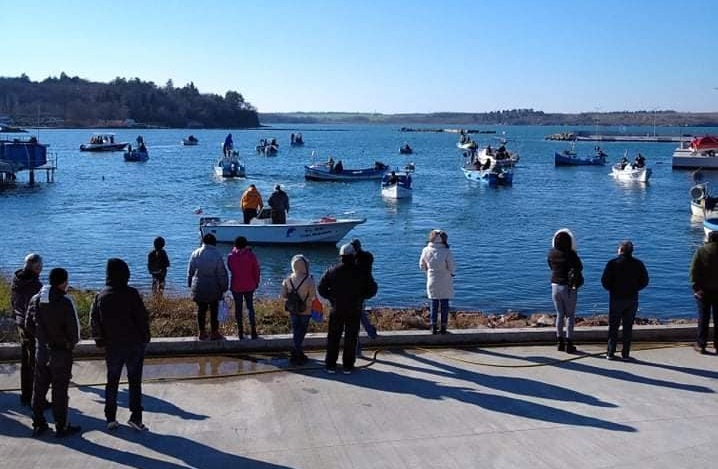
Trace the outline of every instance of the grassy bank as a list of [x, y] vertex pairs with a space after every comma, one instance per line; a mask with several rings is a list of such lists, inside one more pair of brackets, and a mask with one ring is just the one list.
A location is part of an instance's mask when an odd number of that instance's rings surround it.
[[[195, 336], [197, 332], [195, 303], [188, 297], [162, 297], [149, 294], [144, 297], [146, 306], [150, 314], [152, 336], [157, 337]], [[529, 315], [511, 311], [501, 314], [486, 314], [476, 311], [452, 311], [449, 318], [449, 329], [541, 327], [552, 327], [555, 320], [555, 314], [547, 312], [540, 312]], [[429, 330], [429, 313], [427, 308], [392, 308], [374, 307], [370, 313], [370, 317], [379, 331], [402, 330]], [[255, 302], [256, 321], [259, 335], [286, 334], [291, 332], [289, 317], [283, 310], [283, 301], [275, 298], [257, 298]], [[5, 278], [0, 276], [0, 316], [3, 320], [0, 324], [0, 342], [17, 340], [16, 331], [12, 320], [10, 282]], [[89, 311], [96, 291], [73, 289], [69, 290], [75, 300], [82, 329], [81, 334], [84, 339], [90, 338]], [[577, 326], [608, 326], [606, 314], [587, 317], [577, 317]], [[231, 319], [220, 325], [221, 332], [228, 337], [237, 336], [237, 327], [231, 313]], [[323, 323], [310, 322], [309, 332], [325, 332], [327, 325], [326, 319]], [[661, 324], [660, 320], [637, 318], [636, 324]], [[692, 322], [682, 320], [668, 322]], [[325, 311], [330, 310], [325, 303]]]

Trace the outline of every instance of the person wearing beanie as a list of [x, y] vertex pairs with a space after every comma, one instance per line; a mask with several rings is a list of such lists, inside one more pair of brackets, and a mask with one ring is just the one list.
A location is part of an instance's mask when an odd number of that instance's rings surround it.
[[148, 254], [147, 263], [148, 270], [152, 277], [152, 292], [156, 294], [162, 294], [165, 286], [165, 279], [167, 274], [167, 270], [170, 266], [170, 262], [167, 254], [164, 248], [165, 246], [165, 239], [159, 236], [154, 239], [153, 245], [154, 249]]
[[25, 327], [26, 311], [31, 298], [40, 291], [42, 285], [39, 279], [43, 266], [42, 257], [38, 254], [32, 253], [25, 256], [23, 268], [15, 271], [12, 281], [11, 290], [11, 301], [21, 346], [21, 368], [20, 372], [21, 388], [20, 400], [22, 405], [29, 407], [31, 402], [33, 383], [35, 356], [35, 337]]
[[55, 433], [58, 438], [81, 432], [81, 428], [70, 424], [68, 418], [68, 390], [73, 362], [73, 350], [80, 338], [80, 329], [78, 316], [72, 299], [67, 293], [69, 273], [63, 268], [53, 268], [49, 275], [50, 287], [45, 286], [30, 300], [26, 318], [26, 327], [36, 337], [37, 349], [32, 400], [33, 420], [33, 436], [40, 436], [50, 429], [44, 416], [46, 405], [45, 395], [52, 385], [52, 408], [55, 425]]
[[274, 192], [270, 196], [268, 200], [268, 204], [271, 209], [271, 214], [272, 224], [286, 224], [286, 215], [289, 211], [289, 199], [287, 194], [282, 190], [280, 185], [276, 184]]
[[618, 249], [618, 256], [607, 263], [603, 272], [601, 281], [604, 288], [609, 291], [609, 325], [608, 342], [606, 358], [614, 361], [617, 344], [619, 327], [623, 324], [622, 340], [623, 344], [621, 355], [624, 360], [629, 360], [632, 335], [632, 327], [638, 307], [638, 292], [646, 287], [650, 281], [644, 263], [633, 256], [634, 247], [631, 241], [627, 240], [620, 243]]
[[350, 244], [343, 244], [339, 252], [341, 262], [328, 270], [321, 278], [318, 287], [319, 294], [330, 302], [331, 308], [329, 319], [325, 365], [327, 372], [332, 374], [336, 372], [336, 368], [342, 332], [344, 336], [344, 343], [342, 363], [344, 373], [348, 374], [353, 371], [356, 358], [356, 344], [360, 323], [361, 310], [363, 301], [372, 297], [376, 294], [378, 288], [376, 283], [370, 275], [356, 264], [354, 247]]
[[106, 285], [95, 297], [91, 306], [90, 315], [92, 335], [98, 347], [104, 348], [107, 373], [107, 382], [105, 388], [105, 406], [104, 411], [108, 430], [120, 428], [116, 418], [117, 410], [117, 395], [122, 369], [126, 367], [129, 386], [129, 407], [131, 414], [128, 424], [136, 430], [146, 430], [142, 417], [143, 408], [141, 387], [143, 364], [146, 345], [150, 340], [149, 316], [139, 292], [134, 288], [129, 286], [130, 271], [128, 266], [122, 259], [112, 258], [107, 261], [106, 270]]
[[[191, 291], [193, 301], [197, 304], [198, 340], [223, 340], [224, 338], [219, 331], [218, 311], [219, 303], [229, 286], [228, 274], [224, 264], [223, 256], [216, 247], [216, 237], [210, 233], [203, 235], [202, 245], [191, 254], [188, 264], [187, 284]], [[210, 313], [210, 319], [211, 335], [206, 334], [206, 316], [208, 309]]]
[[[447, 233], [441, 230], [432, 230], [429, 234], [427, 246], [423, 248], [419, 262], [420, 269], [426, 272], [427, 279], [426, 288], [427, 296], [431, 300], [430, 311], [430, 319], [432, 334], [447, 334], [449, 300], [454, 297], [453, 280], [455, 269], [454, 259], [447, 242], [448, 238]], [[440, 330], [437, 326], [437, 320], [440, 316]]]

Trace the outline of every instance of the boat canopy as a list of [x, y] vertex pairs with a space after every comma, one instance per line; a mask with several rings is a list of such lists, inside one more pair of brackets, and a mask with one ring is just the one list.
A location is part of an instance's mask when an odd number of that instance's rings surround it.
[[705, 136], [703, 137], [696, 137], [692, 140], [691, 145], [692, 148], [697, 151], [704, 150], [714, 150], [718, 149], [718, 137], [712, 136]]

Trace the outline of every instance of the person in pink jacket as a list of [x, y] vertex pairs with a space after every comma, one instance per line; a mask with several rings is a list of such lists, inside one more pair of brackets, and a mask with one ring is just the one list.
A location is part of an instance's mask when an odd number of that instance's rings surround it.
[[251, 338], [255, 340], [258, 336], [256, 330], [255, 314], [253, 302], [254, 291], [258, 288], [260, 280], [260, 266], [257, 257], [247, 245], [247, 238], [240, 236], [235, 239], [234, 247], [228, 257], [227, 262], [228, 268], [231, 274], [231, 284], [230, 289], [234, 298], [235, 308], [235, 317], [237, 322], [239, 339], [244, 339], [243, 316], [243, 301], [246, 302], [249, 322], [251, 329]]

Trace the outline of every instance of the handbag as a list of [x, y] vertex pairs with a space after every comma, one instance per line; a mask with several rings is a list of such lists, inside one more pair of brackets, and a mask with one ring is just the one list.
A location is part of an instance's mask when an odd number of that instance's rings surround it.
[[313, 298], [311, 305], [311, 318], [316, 322], [323, 322], [324, 311], [322, 302], [317, 298]]

